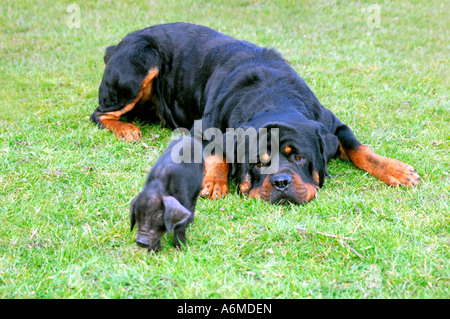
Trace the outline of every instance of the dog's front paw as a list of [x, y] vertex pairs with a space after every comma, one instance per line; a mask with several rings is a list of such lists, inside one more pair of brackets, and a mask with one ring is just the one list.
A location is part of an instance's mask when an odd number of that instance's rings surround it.
[[215, 155], [211, 155], [205, 159], [205, 175], [203, 180], [202, 189], [200, 193], [200, 196], [212, 199], [218, 199], [223, 197], [228, 194], [228, 180], [229, 164], [225, 163], [225, 158]]
[[200, 196], [207, 198], [214, 199], [218, 199], [224, 197], [228, 194], [228, 183], [227, 179], [223, 179], [219, 180], [213, 178], [209, 178], [205, 177], [200, 194]]
[[419, 174], [417, 173], [411, 165], [389, 158], [382, 158], [380, 168], [373, 173], [379, 176], [375, 176], [390, 186], [400, 186], [411, 187], [417, 185], [420, 178]]
[[362, 145], [353, 149], [345, 150], [349, 158], [357, 167], [366, 171], [373, 176], [390, 186], [400, 186], [411, 187], [417, 185], [420, 178], [419, 174], [414, 169], [411, 165], [402, 162], [394, 159], [381, 156], [372, 151], [368, 146]]

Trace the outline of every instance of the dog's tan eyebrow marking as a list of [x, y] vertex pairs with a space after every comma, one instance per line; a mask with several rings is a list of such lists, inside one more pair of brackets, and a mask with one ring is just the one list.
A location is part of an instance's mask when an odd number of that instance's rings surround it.
[[267, 163], [270, 159], [270, 157], [268, 153], [265, 153], [260, 156], [260, 157], [262, 161], [262, 162]]
[[290, 154], [292, 150], [292, 149], [288, 144], [285, 148], [285, 152], [288, 154]]

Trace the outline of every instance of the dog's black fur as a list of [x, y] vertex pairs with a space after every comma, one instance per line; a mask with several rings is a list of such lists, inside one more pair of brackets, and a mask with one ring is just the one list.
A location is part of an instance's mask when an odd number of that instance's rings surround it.
[[[272, 202], [288, 201], [296, 203], [306, 202], [314, 198], [317, 187], [322, 187], [327, 174], [326, 165], [331, 158], [339, 156], [343, 159], [350, 159], [354, 164], [391, 185], [414, 185], [419, 177], [410, 166], [375, 154], [357, 140], [349, 127], [341, 122], [331, 111], [323, 107], [307, 85], [281, 55], [272, 49], [262, 48], [248, 42], [235, 39], [203, 26], [181, 23], [173, 23], [153, 26], [130, 33], [116, 46], [108, 47], [104, 58], [106, 65], [99, 91], [99, 105], [90, 118], [103, 127], [102, 116], [121, 109], [135, 101], [141, 90], [141, 86], [150, 70], [157, 69], [159, 74], [152, 79], [152, 96], [144, 101], [137, 102], [133, 110], [128, 113], [153, 122], [159, 122], [171, 128], [184, 127], [190, 129], [195, 119], [202, 119], [205, 128], [214, 127], [226, 132], [226, 128], [248, 127], [259, 128], [280, 128], [279, 150], [281, 155], [279, 172], [265, 176], [260, 170], [262, 163], [232, 163], [232, 175], [237, 178], [241, 192]], [[180, 183], [179, 188], [191, 188]]]

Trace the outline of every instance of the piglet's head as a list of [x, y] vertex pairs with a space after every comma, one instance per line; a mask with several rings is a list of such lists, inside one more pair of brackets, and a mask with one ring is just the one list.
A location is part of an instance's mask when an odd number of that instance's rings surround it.
[[131, 205], [130, 214], [131, 231], [137, 223], [137, 230], [136, 243], [141, 247], [156, 251], [161, 248], [161, 239], [166, 232], [175, 233], [174, 244], [176, 247], [180, 247], [180, 242], [185, 245], [185, 230], [187, 225], [193, 221], [193, 214], [180, 203], [175, 197], [159, 194], [145, 188], [134, 200]]

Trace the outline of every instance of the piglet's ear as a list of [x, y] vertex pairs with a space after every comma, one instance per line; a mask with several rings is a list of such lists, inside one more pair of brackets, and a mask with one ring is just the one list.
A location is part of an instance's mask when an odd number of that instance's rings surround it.
[[193, 214], [187, 209], [175, 198], [171, 196], [163, 196], [163, 200], [165, 208], [164, 219], [165, 225], [168, 232], [172, 233], [174, 229], [182, 225], [186, 226], [189, 219]]
[[132, 201], [130, 209], [130, 231], [132, 231], [135, 225], [136, 221], [136, 217], [135, 206], [137, 199], [139, 195]]

